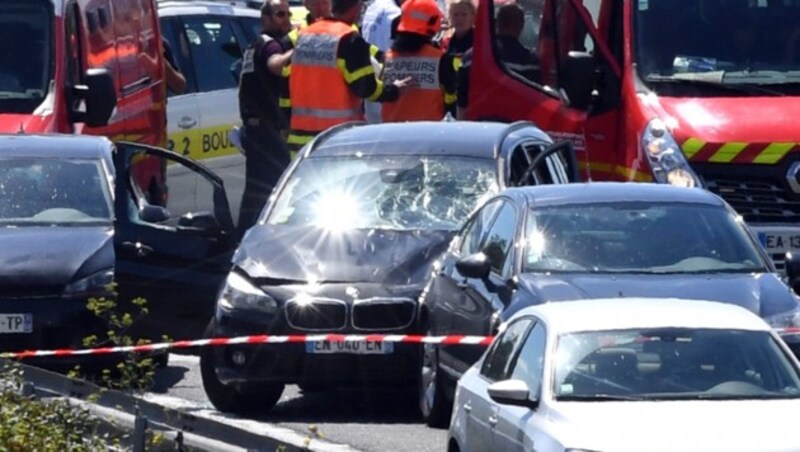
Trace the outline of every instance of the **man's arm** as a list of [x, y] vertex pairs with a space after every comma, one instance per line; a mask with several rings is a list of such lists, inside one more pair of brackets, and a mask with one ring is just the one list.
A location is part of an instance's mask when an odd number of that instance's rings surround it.
[[399, 95], [398, 87], [394, 85], [386, 85], [377, 78], [371, 60], [371, 54], [370, 45], [357, 33], [351, 33], [341, 39], [337, 53], [337, 65], [341, 71], [351, 91], [360, 98], [376, 102], [391, 102], [396, 100]]
[[294, 48], [287, 51], [282, 53], [277, 53], [270, 55], [267, 61], [267, 66], [271, 73], [277, 76], [283, 76], [283, 69], [289, 65], [291, 60]]
[[449, 113], [455, 117], [456, 113], [456, 107], [458, 80], [456, 64], [452, 55], [444, 54], [441, 58], [439, 68], [439, 78], [444, 98], [445, 113]]

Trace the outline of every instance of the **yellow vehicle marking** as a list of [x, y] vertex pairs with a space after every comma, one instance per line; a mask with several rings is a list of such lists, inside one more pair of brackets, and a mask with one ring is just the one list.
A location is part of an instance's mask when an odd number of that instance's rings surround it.
[[708, 160], [709, 162], [722, 163], [726, 163], [730, 162], [740, 154], [749, 143], [735, 142], [729, 142], [722, 145]]
[[781, 160], [791, 149], [795, 147], [798, 143], [772, 143], [764, 149], [761, 153], [753, 159], [753, 163], [762, 164], [774, 164]]
[[682, 144], [682, 149], [687, 159], [691, 159], [695, 155], [704, 147], [706, 143], [700, 139], [694, 138], [689, 138]]
[[205, 128], [180, 131], [169, 134], [167, 148], [189, 157], [195, 160], [201, 160], [209, 158], [233, 155], [239, 152], [233, 143], [229, 140], [228, 133], [235, 124], [229, 124]]

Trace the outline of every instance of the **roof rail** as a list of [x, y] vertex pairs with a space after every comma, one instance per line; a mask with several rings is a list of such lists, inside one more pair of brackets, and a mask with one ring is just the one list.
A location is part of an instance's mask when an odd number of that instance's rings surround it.
[[511, 134], [523, 128], [532, 126], [536, 127], [534, 123], [530, 121], [517, 121], [508, 125], [501, 135], [496, 144], [494, 148], [493, 156], [496, 160], [499, 156], [504, 142], [508, 137]]
[[157, 4], [164, 3], [190, 3], [201, 2], [216, 3], [223, 4], [231, 6], [244, 7], [255, 9], [260, 9], [264, 2], [264, 0], [157, 0]]
[[325, 141], [332, 136], [339, 132], [356, 126], [365, 125], [367, 121], [351, 121], [333, 126], [316, 135], [306, 148], [302, 158], [307, 158]]

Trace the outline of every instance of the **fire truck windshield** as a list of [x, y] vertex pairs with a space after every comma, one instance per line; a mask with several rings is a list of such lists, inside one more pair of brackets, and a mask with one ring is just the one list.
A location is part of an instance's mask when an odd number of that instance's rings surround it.
[[[634, 3], [635, 55], [639, 77], [651, 87], [662, 82], [702, 82], [710, 85], [800, 85], [800, 0], [641, 0]], [[692, 83], [694, 87], [703, 83]]]
[[45, 0], [5, 0], [0, 3], [0, 113], [17, 113], [30, 114], [44, 100], [52, 77], [53, 58], [52, 41], [52, 4]]

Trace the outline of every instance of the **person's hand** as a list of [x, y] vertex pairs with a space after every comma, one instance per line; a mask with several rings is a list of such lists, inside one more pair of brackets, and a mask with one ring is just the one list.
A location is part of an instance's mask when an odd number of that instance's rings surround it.
[[409, 89], [418, 87], [419, 83], [410, 76], [403, 79], [393, 81], [393, 85], [397, 88], [400, 95], [401, 95], [408, 91]]

